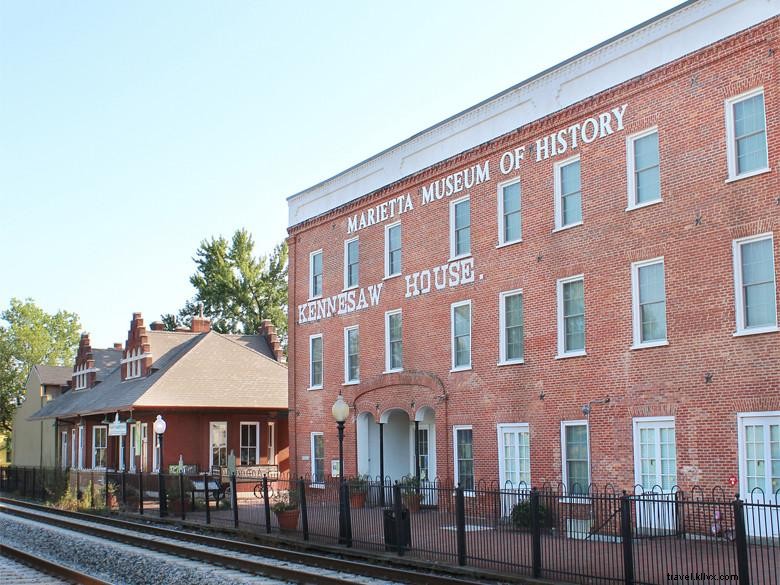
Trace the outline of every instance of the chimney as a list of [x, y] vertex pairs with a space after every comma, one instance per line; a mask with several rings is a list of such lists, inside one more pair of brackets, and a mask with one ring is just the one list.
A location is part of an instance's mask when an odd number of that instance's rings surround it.
[[285, 358], [275, 327], [270, 320], [266, 319], [261, 322], [259, 334], [265, 337], [270, 349], [273, 354], [276, 361], [281, 363], [285, 363]]
[[159, 321], [155, 321], [150, 324], [150, 329], [153, 331], [163, 331], [165, 330], [165, 326], [163, 322]]
[[118, 342], [115, 342], [113, 345], [113, 349], [115, 350], [122, 351], [123, 349], [123, 344]]
[[204, 317], [203, 310], [203, 305], [202, 301], [199, 305], [199, 315], [192, 317], [191, 325], [190, 328], [193, 333], [208, 333], [211, 329], [211, 324], [210, 320]]

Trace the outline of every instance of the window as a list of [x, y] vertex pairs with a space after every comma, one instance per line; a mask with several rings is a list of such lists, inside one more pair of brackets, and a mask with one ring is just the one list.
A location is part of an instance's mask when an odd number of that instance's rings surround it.
[[579, 156], [556, 164], [554, 181], [555, 185], [555, 229], [561, 229], [582, 224], [580, 165]]
[[763, 234], [733, 241], [737, 335], [744, 334], [759, 333], [777, 330], [776, 283], [772, 234]]
[[107, 448], [107, 426], [95, 426], [93, 429], [92, 446], [93, 444], [92, 461], [92, 469], [105, 468], [106, 466]]
[[386, 371], [390, 372], [395, 371], [400, 371], [402, 367], [402, 314], [400, 309], [393, 311], [388, 311], [385, 315], [385, 341]]
[[82, 470], [85, 466], [85, 440], [86, 436], [85, 431], [85, 427], [81, 424], [78, 428], [78, 468]]
[[627, 138], [627, 162], [628, 208], [630, 209], [661, 201], [659, 154], [659, 144], [657, 128], [653, 128]]
[[450, 203], [450, 254], [452, 259], [470, 255], [471, 254], [470, 221], [470, 198], [466, 197]]
[[87, 388], [87, 377], [88, 377], [86, 372], [87, 368], [86, 364], [82, 364], [76, 368], [75, 379], [75, 390], [81, 390]]
[[359, 370], [359, 331], [358, 326], [344, 328], [344, 352], [345, 360], [344, 364], [345, 376], [345, 383], [354, 383], [359, 382], [360, 373]]
[[142, 423], [141, 428], [140, 441], [141, 449], [140, 454], [141, 452], [141, 471], [145, 472], [148, 471], [148, 423]]
[[387, 278], [401, 274], [401, 227], [400, 222], [396, 222], [385, 227], [385, 278]]
[[[67, 469], [68, 465], [68, 432], [66, 431], [61, 431], [60, 454], [60, 467], [63, 469]], [[6, 442], [6, 452], [8, 452], [8, 442]]]
[[268, 436], [267, 439], [267, 465], [276, 465], [276, 439], [275, 441], [276, 433], [276, 426], [275, 422], [268, 422], [267, 425]]
[[667, 344], [665, 286], [665, 274], [663, 257], [656, 259], [633, 263], [631, 267], [632, 281], [633, 341], [635, 347], [648, 347]]
[[563, 421], [562, 427], [563, 481], [569, 494], [574, 495], [587, 494], [590, 482], [590, 469], [587, 421]]
[[259, 422], [241, 422], [240, 425], [240, 465], [260, 465], [259, 440]]
[[79, 443], [77, 439], [77, 432], [76, 428], [71, 430], [70, 466], [74, 468], [78, 468], [79, 464], [78, 445]]
[[585, 355], [585, 317], [584, 294], [584, 279], [583, 275], [557, 280], [558, 332], [558, 357], [565, 357]]
[[318, 250], [310, 254], [310, 264], [309, 269], [310, 279], [310, 286], [309, 295], [311, 299], [321, 297], [323, 293], [323, 267], [322, 250]]
[[145, 356], [139, 346], [126, 352], [126, 358], [121, 362], [126, 364], [126, 372], [125, 379], [129, 379], [136, 378], [141, 376], [141, 362]]
[[634, 434], [635, 482], [646, 491], [652, 491], [659, 488], [665, 493], [671, 492], [673, 487], [677, 484], [676, 465], [676, 447], [674, 417], [655, 417], [651, 418], [634, 418]]
[[311, 432], [311, 479], [312, 483], [324, 483], [325, 477], [325, 466], [324, 443], [324, 437], [322, 432]]
[[451, 304], [452, 334], [452, 370], [471, 369], [471, 301], [463, 301]]
[[421, 481], [428, 481], [430, 477], [430, 457], [429, 434], [429, 428], [423, 427], [419, 427], [417, 430], [417, 461], [415, 464], [416, 468], [419, 468], [419, 476]]
[[359, 273], [359, 242], [358, 238], [354, 238], [345, 242], [344, 247], [344, 290], [358, 287]]
[[153, 472], [160, 472], [160, 447], [161, 447], [158, 433], [153, 433], [153, 461], [152, 468]]
[[499, 325], [500, 329], [500, 364], [523, 363], [524, 355], [523, 305], [522, 294], [520, 290], [501, 293], [499, 301], [500, 305]]
[[727, 140], [727, 154], [729, 179], [731, 180], [756, 174], [768, 170], [768, 159], [765, 110], [763, 88], [759, 88], [728, 100], [725, 104]]
[[129, 471], [136, 471], [136, 463], [135, 459], [138, 451], [138, 444], [140, 435], [138, 432], [139, 429], [137, 423], [129, 425]]
[[210, 422], [210, 467], [223, 467], [227, 465], [227, 422]]
[[520, 182], [519, 179], [498, 186], [498, 221], [499, 245], [503, 245], [521, 241], [522, 236], [521, 221], [521, 195]]
[[473, 445], [473, 432], [471, 426], [454, 426], [454, 433], [455, 463], [455, 479], [456, 485], [460, 485], [465, 491], [474, 491]]
[[118, 461], [119, 459], [118, 470], [123, 472], [125, 469], [125, 444], [126, 436], [118, 436]]
[[310, 336], [310, 389], [319, 389], [323, 387], [323, 357], [322, 334]]
[[530, 441], [529, 426], [525, 424], [498, 424], [499, 474], [500, 479], [499, 490], [516, 488], [522, 484], [526, 487], [530, 487]]

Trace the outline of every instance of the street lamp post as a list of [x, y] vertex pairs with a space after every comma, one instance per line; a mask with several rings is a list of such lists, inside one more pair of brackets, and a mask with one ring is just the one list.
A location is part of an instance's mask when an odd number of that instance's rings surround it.
[[349, 514], [349, 504], [347, 491], [347, 487], [344, 481], [344, 465], [343, 448], [344, 430], [345, 422], [349, 414], [349, 405], [344, 401], [343, 397], [340, 393], [332, 408], [332, 414], [337, 423], [339, 444], [339, 543], [351, 546], [351, 524]]
[[158, 460], [159, 504], [160, 516], [167, 516], [167, 496], [165, 483], [165, 479], [163, 475], [163, 438], [167, 425], [162, 416], [158, 414], [153, 424], [153, 429], [158, 438], [159, 453]]

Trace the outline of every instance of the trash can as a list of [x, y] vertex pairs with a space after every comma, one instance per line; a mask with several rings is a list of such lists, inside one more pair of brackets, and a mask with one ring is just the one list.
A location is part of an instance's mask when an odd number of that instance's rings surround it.
[[401, 509], [400, 530], [400, 536], [398, 533], [398, 523], [396, 517], [396, 511], [392, 508], [384, 508], [383, 515], [385, 550], [389, 551], [395, 550], [399, 547], [407, 548], [411, 548], [411, 525], [409, 511], [406, 507]]

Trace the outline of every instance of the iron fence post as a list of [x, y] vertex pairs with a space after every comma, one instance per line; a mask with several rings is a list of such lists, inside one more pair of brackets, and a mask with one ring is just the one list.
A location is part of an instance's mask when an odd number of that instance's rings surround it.
[[123, 468], [121, 475], [121, 489], [122, 495], [121, 495], [123, 507], [125, 507], [127, 502], [126, 497], [126, 472]]
[[541, 546], [541, 535], [540, 508], [540, 497], [537, 488], [533, 487], [531, 491], [530, 498], [531, 528], [532, 562], [532, 576], [538, 579], [541, 575], [541, 565], [542, 561]]
[[167, 516], [167, 497], [165, 479], [161, 467], [158, 473], [158, 491], [159, 513], [159, 517], [163, 517]]
[[300, 504], [303, 538], [307, 542], [309, 539], [308, 517], [307, 504], [305, 490], [305, 483], [303, 477], [300, 477], [298, 481], [298, 496]]
[[266, 529], [266, 533], [271, 534], [271, 513], [269, 497], [269, 493], [268, 480], [267, 475], [263, 475], [262, 486], [263, 494], [265, 517]]
[[397, 552], [399, 556], [403, 556], [404, 552], [405, 538], [405, 533], [402, 516], [403, 512], [403, 508], [401, 498], [401, 488], [397, 481], [393, 486], [392, 491], [393, 496], [392, 500], [394, 515]]
[[635, 581], [632, 542], [631, 507], [630, 499], [624, 490], [620, 501], [620, 521], [624, 571], [624, 581], [625, 585], [634, 585]]
[[231, 493], [231, 505], [233, 512], [233, 516], [234, 528], [238, 528], [239, 522], [238, 510], [237, 497], [237, 488], [236, 475], [235, 471], [230, 475]]
[[733, 503], [733, 507], [735, 522], [735, 540], [737, 563], [739, 581], [740, 585], [749, 585], [750, 581], [747, 535], [746, 531], [744, 511], [744, 502], [737, 496]]
[[461, 567], [466, 565], [466, 548], [465, 525], [465, 497], [464, 490], [460, 484], [456, 487], [456, 518], [457, 540], [457, 549], [458, 563]]
[[78, 501], [80, 498], [80, 473], [78, 469], [76, 470], [75, 479], [75, 496]]
[[[208, 472], [203, 473], [204, 496], [206, 512], [206, 521], [207, 525], [210, 524], [210, 514], [209, 491], [209, 483]], [[219, 501], [217, 500], [217, 506]]]
[[182, 520], [186, 520], [185, 503], [186, 500], [184, 490], [184, 478], [183, 469], [179, 469], [179, 492], [180, 496], [181, 518]]

